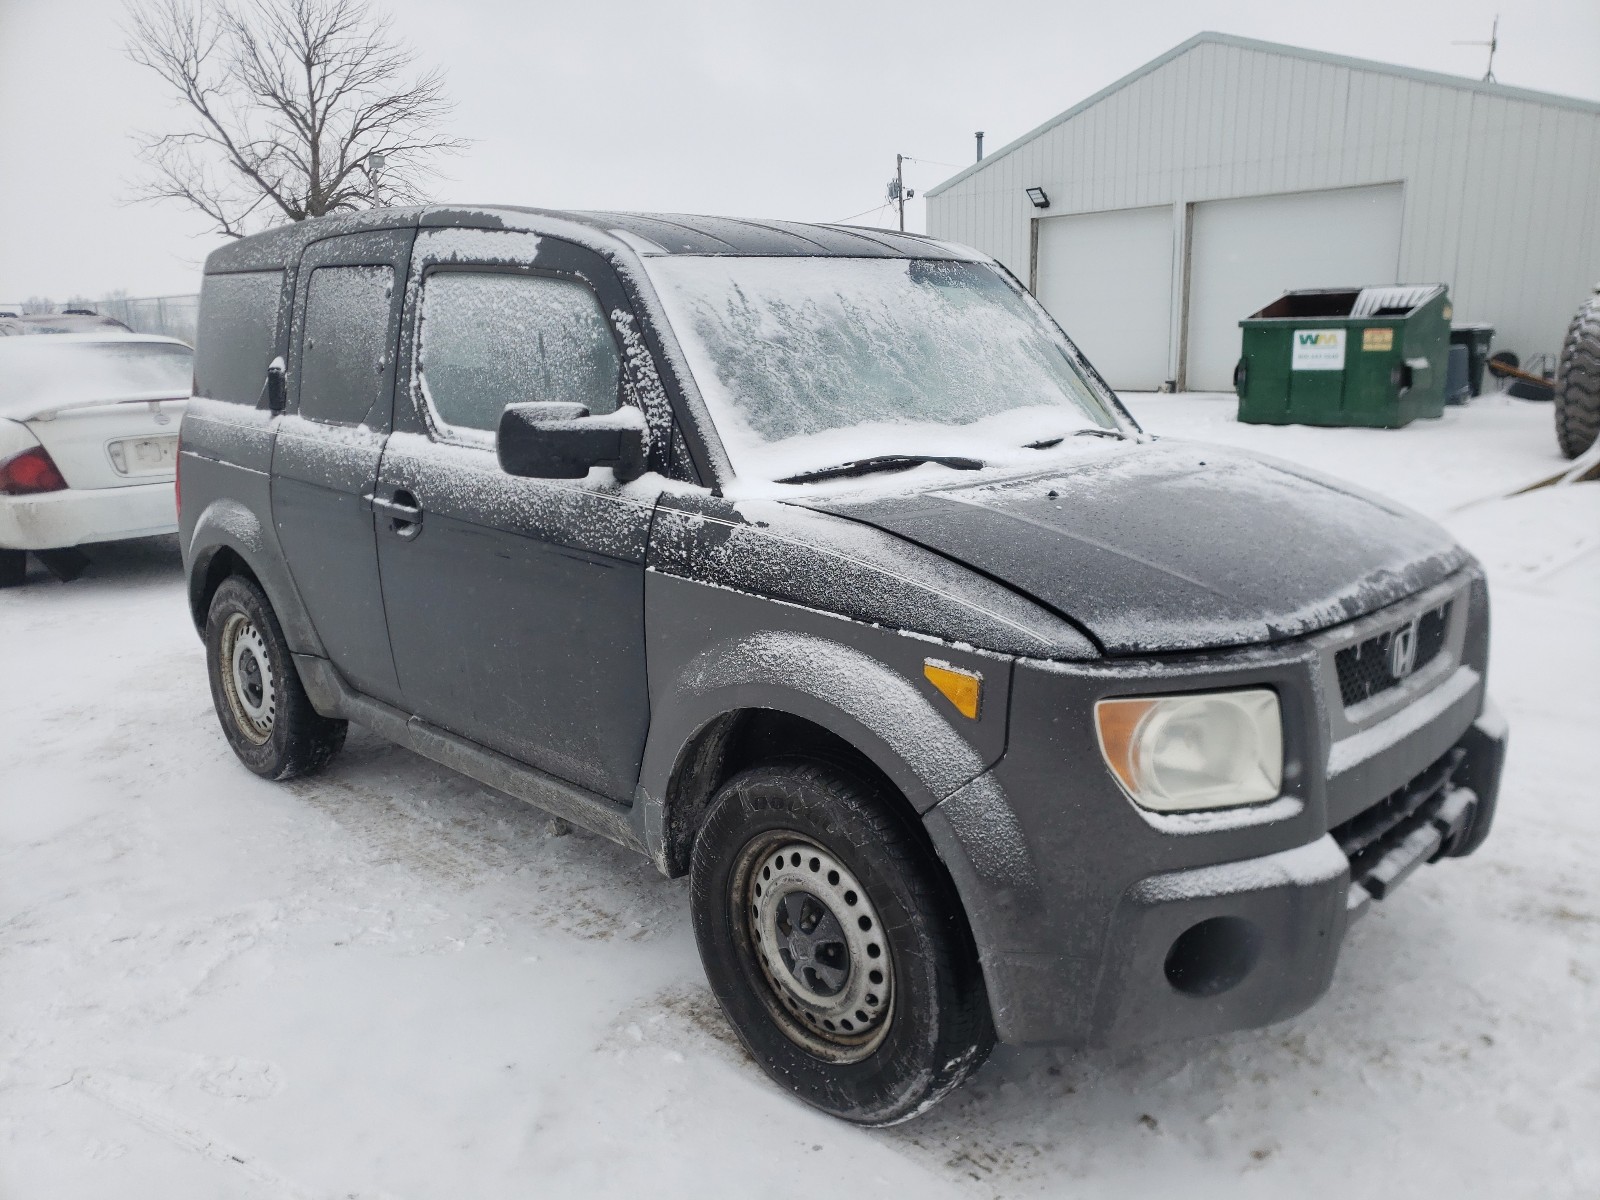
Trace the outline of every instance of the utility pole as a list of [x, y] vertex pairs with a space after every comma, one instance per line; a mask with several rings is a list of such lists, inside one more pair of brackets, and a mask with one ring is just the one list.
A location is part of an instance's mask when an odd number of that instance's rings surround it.
[[903, 179], [903, 155], [896, 154], [896, 176], [888, 182], [888, 200], [898, 205], [899, 231], [904, 232], [904, 206], [907, 199], [914, 198], [915, 192], [904, 188]]
[[371, 190], [373, 207], [381, 207], [380, 184], [380, 176], [386, 164], [386, 156], [379, 152], [371, 152], [366, 156], [365, 167]]

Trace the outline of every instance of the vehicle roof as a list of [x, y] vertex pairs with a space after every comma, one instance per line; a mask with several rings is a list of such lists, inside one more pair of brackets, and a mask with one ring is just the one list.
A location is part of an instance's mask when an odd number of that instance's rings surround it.
[[974, 251], [917, 234], [854, 226], [683, 214], [559, 210], [516, 206], [437, 205], [424, 207], [381, 209], [324, 217], [278, 228], [222, 246], [207, 259], [206, 273], [280, 268], [295, 260], [306, 243], [339, 234], [389, 228], [422, 227], [491, 228], [553, 235], [576, 234], [592, 245], [601, 244], [646, 256], [677, 255], [957, 259], [980, 258]]
[[65, 330], [97, 329], [130, 331], [125, 323], [108, 315], [80, 313], [29, 314], [0, 317], [0, 336], [43, 334], [58, 336]]
[[853, 226], [697, 215], [585, 211], [560, 212], [518, 208], [501, 211], [565, 218], [605, 232], [621, 231], [646, 242], [668, 254], [756, 256], [803, 256], [951, 258], [950, 247], [922, 235]]
[[192, 351], [192, 347], [183, 340], [162, 335], [132, 333], [109, 328], [84, 332], [52, 334], [45, 336], [10, 339], [0, 342], [0, 347], [15, 346], [106, 344], [148, 343], [177, 345]]

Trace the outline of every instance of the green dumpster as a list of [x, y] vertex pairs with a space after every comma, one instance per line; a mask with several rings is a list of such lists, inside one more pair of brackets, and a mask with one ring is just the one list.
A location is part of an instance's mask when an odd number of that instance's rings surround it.
[[1234, 374], [1240, 422], [1400, 428], [1418, 417], [1442, 417], [1450, 332], [1451, 307], [1445, 285], [1404, 285], [1379, 287], [1291, 291], [1242, 322], [1242, 356]]

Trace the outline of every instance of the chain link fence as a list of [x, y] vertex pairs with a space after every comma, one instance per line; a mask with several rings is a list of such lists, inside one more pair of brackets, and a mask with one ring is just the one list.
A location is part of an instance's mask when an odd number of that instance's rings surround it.
[[120, 320], [135, 332], [174, 337], [191, 345], [195, 343], [199, 296], [194, 294], [135, 298], [118, 295], [98, 300], [76, 297], [61, 303], [37, 296], [21, 302], [0, 301], [0, 316], [59, 313], [72, 310], [85, 310]]
[[110, 298], [93, 302], [89, 307], [99, 314], [120, 320], [136, 332], [171, 336], [193, 345], [195, 341], [199, 296], [194, 294], [143, 298]]

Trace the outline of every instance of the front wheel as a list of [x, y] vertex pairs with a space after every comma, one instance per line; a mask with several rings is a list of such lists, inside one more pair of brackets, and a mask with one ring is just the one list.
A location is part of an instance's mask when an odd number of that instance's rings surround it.
[[344, 744], [348, 723], [318, 715], [307, 698], [274, 612], [261, 589], [245, 577], [231, 576], [217, 589], [209, 608], [205, 637], [207, 664], [214, 705], [225, 736], [239, 759], [255, 773], [269, 779], [284, 780], [320, 769]]
[[913, 823], [863, 780], [821, 764], [796, 761], [756, 767], [721, 787], [696, 838], [691, 867], [693, 917], [699, 949], [711, 986], [744, 1045], [769, 1076], [815, 1108], [860, 1125], [888, 1125], [918, 1115], [967, 1078], [986, 1059], [995, 1039], [976, 953], [952, 886]]

